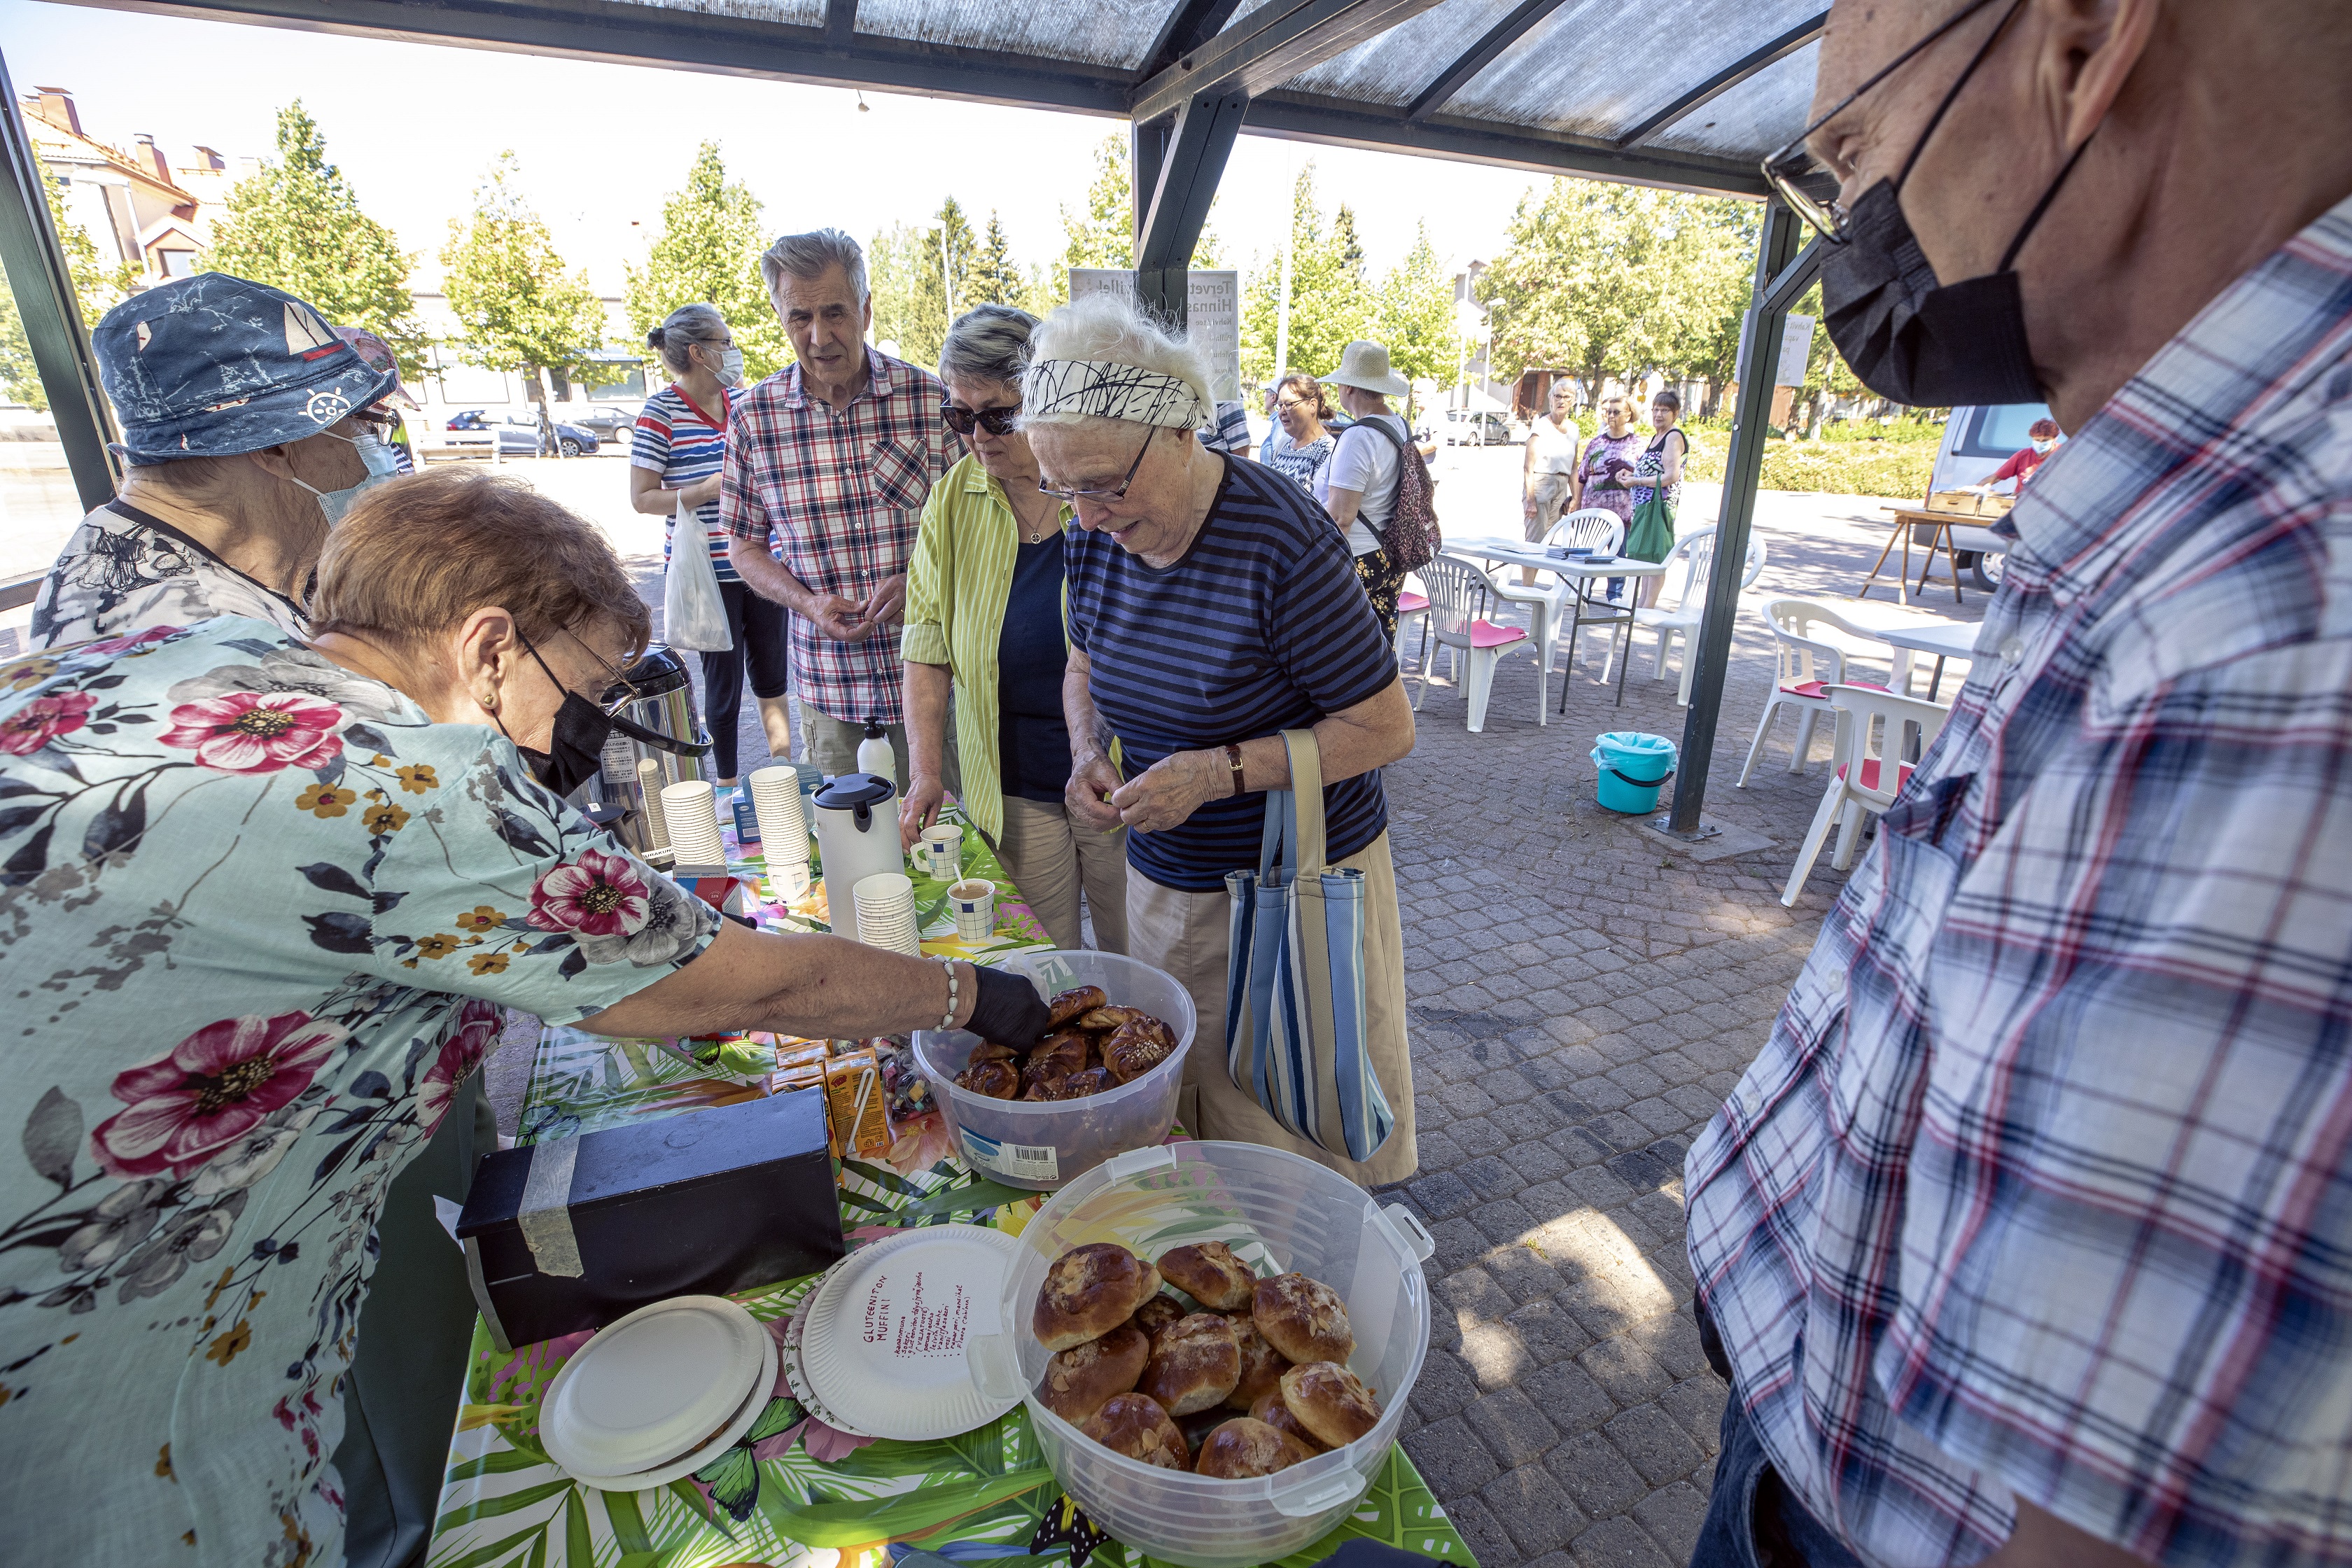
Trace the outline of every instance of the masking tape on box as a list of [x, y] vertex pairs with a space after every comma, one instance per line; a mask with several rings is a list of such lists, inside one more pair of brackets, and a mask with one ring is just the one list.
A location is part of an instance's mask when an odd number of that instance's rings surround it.
[[579, 1149], [579, 1138], [568, 1137], [532, 1146], [531, 1162], [516, 1219], [540, 1273], [562, 1278], [581, 1278], [584, 1271], [568, 1207]]

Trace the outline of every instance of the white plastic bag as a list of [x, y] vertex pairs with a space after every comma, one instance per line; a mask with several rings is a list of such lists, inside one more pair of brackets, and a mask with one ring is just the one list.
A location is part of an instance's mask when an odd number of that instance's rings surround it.
[[711, 652], [726, 651], [733, 646], [727, 614], [709, 552], [707, 530], [694, 510], [680, 500], [676, 509], [670, 558], [666, 574], [664, 642], [670, 649]]

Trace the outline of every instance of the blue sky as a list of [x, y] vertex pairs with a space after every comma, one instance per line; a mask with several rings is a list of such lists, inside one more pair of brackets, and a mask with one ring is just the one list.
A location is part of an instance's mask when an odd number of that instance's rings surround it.
[[[864, 114], [849, 90], [437, 46], [395, 43], [19, 0], [0, 0], [0, 39], [17, 90], [52, 85], [73, 91], [86, 132], [126, 147], [143, 132], [177, 159], [200, 142], [232, 158], [270, 152], [278, 106], [301, 97], [368, 210], [429, 263], [489, 160], [510, 148], [564, 258], [617, 290], [623, 259], [635, 257], [702, 139], [719, 139], [730, 171], [761, 195], [772, 231], [838, 225], [863, 238], [896, 221], [919, 219], [952, 192], [982, 220], [994, 206], [1024, 263], [1056, 257], [1063, 244], [1058, 206], [1081, 203], [1095, 146], [1124, 121], [870, 92]], [[1376, 270], [1402, 257], [1422, 219], [1453, 264], [1498, 249], [1514, 205], [1538, 175], [1388, 154], [1321, 149], [1245, 136], [1237, 144], [1212, 220], [1231, 266], [1279, 245], [1290, 176], [1311, 156], [1328, 209], [1345, 198], [1356, 206], [1368, 256]]]

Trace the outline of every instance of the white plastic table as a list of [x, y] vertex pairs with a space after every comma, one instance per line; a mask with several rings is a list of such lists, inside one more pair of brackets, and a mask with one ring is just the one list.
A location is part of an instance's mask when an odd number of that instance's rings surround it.
[[[1550, 555], [1543, 544], [1493, 537], [1447, 541], [1445, 552], [1554, 574], [1563, 578], [1576, 579], [1569, 632], [1567, 664], [1559, 711], [1565, 711], [1578, 633], [1583, 624], [1631, 626], [1633, 619], [1633, 607], [1610, 605], [1605, 600], [1596, 606], [1588, 596], [1591, 580], [1620, 577], [1640, 579], [1663, 577], [1665, 563], [1637, 561], [1621, 555], [1606, 562], [1573, 561]], [[1550, 649], [1557, 630], [1549, 625], [1550, 611], [1538, 605], [1538, 639], [1548, 681]], [[1631, 660], [1630, 634], [1624, 658], [1620, 660], [1615, 703], [1622, 707], [1625, 670]], [[1601, 612], [1588, 615], [1588, 608]]]
[[1933, 655], [1935, 661], [1927, 700], [1936, 701], [1946, 660], [1949, 658], [1973, 659], [1976, 640], [1981, 628], [1979, 624], [1950, 622], [1906, 622], [1865, 628], [1871, 636], [1896, 648], [1893, 682], [1898, 692], [1909, 690], [1909, 656], [1913, 654]]

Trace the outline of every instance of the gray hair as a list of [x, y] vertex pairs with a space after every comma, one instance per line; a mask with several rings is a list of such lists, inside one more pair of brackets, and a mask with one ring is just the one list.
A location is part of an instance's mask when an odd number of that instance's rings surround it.
[[712, 304], [698, 302], [678, 307], [647, 335], [646, 345], [657, 351], [666, 368], [675, 376], [687, 374], [691, 368], [690, 349], [694, 344], [714, 342], [732, 334], [723, 316]]
[[1033, 315], [1009, 305], [981, 304], [959, 317], [950, 328], [940, 351], [939, 368], [941, 377], [1017, 384], [1026, 365], [1028, 346], [1038, 321]]
[[772, 300], [777, 296], [783, 278], [788, 275], [803, 282], [816, 280], [835, 266], [844, 268], [854, 293], [862, 305], [870, 299], [865, 257], [859, 243], [843, 230], [829, 227], [809, 232], [780, 236], [761, 258], [760, 266], [765, 286]]
[[[1206, 355], [1185, 336], [1178, 334], [1147, 310], [1131, 289], [1092, 294], [1071, 301], [1049, 314], [1032, 332], [1028, 358], [1032, 366], [1049, 361], [1094, 361], [1126, 365], [1181, 381], [1191, 390], [1204, 413], [1214, 409]], [[1059, 411], [1024, 416], [1023, 424], [1070, 424], [1114, 428], [1126, 422], [1090, 414]], [[1034, 407], [1038, 402], [1036, 387], [1025, 387], [1024, 401]]]

